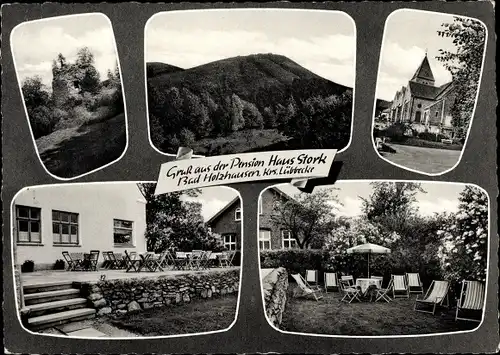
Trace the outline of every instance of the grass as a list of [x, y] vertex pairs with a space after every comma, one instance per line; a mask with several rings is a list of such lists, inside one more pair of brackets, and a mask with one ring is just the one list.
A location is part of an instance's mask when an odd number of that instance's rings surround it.
[[474, 329], [479, 323], [454, 320], [454, 310], [449, 310], [442, 312], [437, 311], [435, 315], [414, 311], [415, 293], [409, 299], [403, 298], [396, 298], [389, 303], [383, 302], [354, 302], [350, 304], [340, 301], [342, 296], [337, 292], [323, 293], [323, 299], [316, 301], [311, 298], [293, 298], [294, 283], [289, 285], [288, 296], [282, 323], [280, 327], [282, 330], [295, 332], [317, 334], [342, 335], [376, 336], [387, 335], [408, 335], [450, 332]]
[[209, 300], [197, 300], [190, 303], [179, 305], [146, 310], [139, 313], [125, 315], [121, 318], [115, 319], [110, 321], [112, 325], [144, 336], [157, 336], [181, 334], [187, 334], [211, 331], [222, 330], [228, 328], [235, 319], [237, 303], [237, 296], [232, 295], [228, 295], [223, 297]]
[[228, 154], [246, 152], [271, 146], [281, 142], [285, 142], [289, 139], [280, 133], [279, 133], [277, 129], [248, 129], [246, 130], [238, 131], [234, 132], [227, 136], [215, 138], [208, 138], [202, 139], [192, 144], [192, 148], [196, 154], [199, 154], [208, 156]]
[[454, 143], [450, 144], [443, 143], [439, 141], [432, 141], [416, 138], [411, 137], [396, 143], [398, 144], [411, 146], [428, 148], [439, 149], [451, 150], [460, 151], [463, 149], [463, 145]]

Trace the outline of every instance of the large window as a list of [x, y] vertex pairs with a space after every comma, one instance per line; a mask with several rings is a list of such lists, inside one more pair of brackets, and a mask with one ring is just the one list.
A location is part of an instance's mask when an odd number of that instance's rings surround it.
[[79, 245], [79, 233], [78, 214], [76, 213], [61, 211], [53, 210], [52, 212], [53, 244], [74, 245]]
[[131, 221], [117, 219], [113, 219], [113, 223], [114, 228], [113, 232], [113, 236], [114, 240], [113, 241], [115, 246], [133, 246], [133, 222]]
[[282, 247], [285, 249], [297, 248], [297, 244], [295, 238], [292, 237], [290, 231], [288, 230], [283, 230], [281, 231], [282, 241]]
[[271, 248], [271, 232], [272, 231], [268, 230], [261, 229], [259, 232], [259, 248], [262, 250], [270, 250]]
[[241, 208], [237, 208], [235, 211], [235, 221], [239, 221], [241, 220], [241, 216], [242, 212]]
[[38, 208], [16, 205], [16, 212], [17, 234], [17, 242], [22, 243], [41, 243], [41, 210]]
[[236, 250], [236, 234], [225, 234], [223, 235], [223, 239], [224, 247], [228, 250]]

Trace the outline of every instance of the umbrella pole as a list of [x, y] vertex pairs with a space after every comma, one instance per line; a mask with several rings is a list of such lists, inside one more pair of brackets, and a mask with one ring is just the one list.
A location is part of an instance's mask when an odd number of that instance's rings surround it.
[[370, 278], [370, 253], [368, 253], [368, 278]]

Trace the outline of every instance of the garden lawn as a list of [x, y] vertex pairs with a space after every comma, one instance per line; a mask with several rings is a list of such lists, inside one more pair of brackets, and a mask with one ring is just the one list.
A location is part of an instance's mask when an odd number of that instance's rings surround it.
[[235, 319], [237, 303], [237, 296], [229, 295], [209, 300], [198, 300], [185, 304], [173, 306], [167, 306], [159, 308], [154, 308], [133, 314], [129, 314], [117, 319], [111, 320], [111, 325], [145, 336], [157, 336], [181, 334], [187, 334], [220, 330], [227, 329]]
[[390, 303], [382, 302], [354, 302], [350, 304], [340, 301], [342, 296], [337, 292], [322, 293], [324, 297], [318, 301], [311, 298], [293, 298], [294, 283], [289, 285], [288, 297], [280, 329], [287, 331], [316, 334], [372, 336], [389, 335], [408, 335], [438, 333], [474, 329], [479, 323], [454, 320], [454, 309], [441, 313], [436, 311], [436, 315], [414, 311], [414, 307], [416, 295], [412, 294], [411, 299], [401, 298], [394, 299]]

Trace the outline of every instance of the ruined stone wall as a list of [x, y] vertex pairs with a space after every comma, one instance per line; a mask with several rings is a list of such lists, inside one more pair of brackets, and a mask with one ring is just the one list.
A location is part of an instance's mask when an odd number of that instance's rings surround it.
[[279, 328], [282, 320], [282, 316], [284, 311], [287, 298], [288, 280], [288, 274], [285, 268], [281, 267], [276, 269], [275, 269], [265, 277], [262, 281], [266, 314], [268, 319], [275, 327]]
[[232, 294], [238, 294], [240, 269], [232, 269], [214, 272], [194, 272], [189, 274], [157, 276], [155, 277], [99, 281], [94, 283], [82, 284], [82, 293], [97, 310], [97, 316], [108, 314], [122, 315], [127, 313], [145, 310], [157, 307], [172, 306], [189, 302], [194, 299], [207, 299]]

